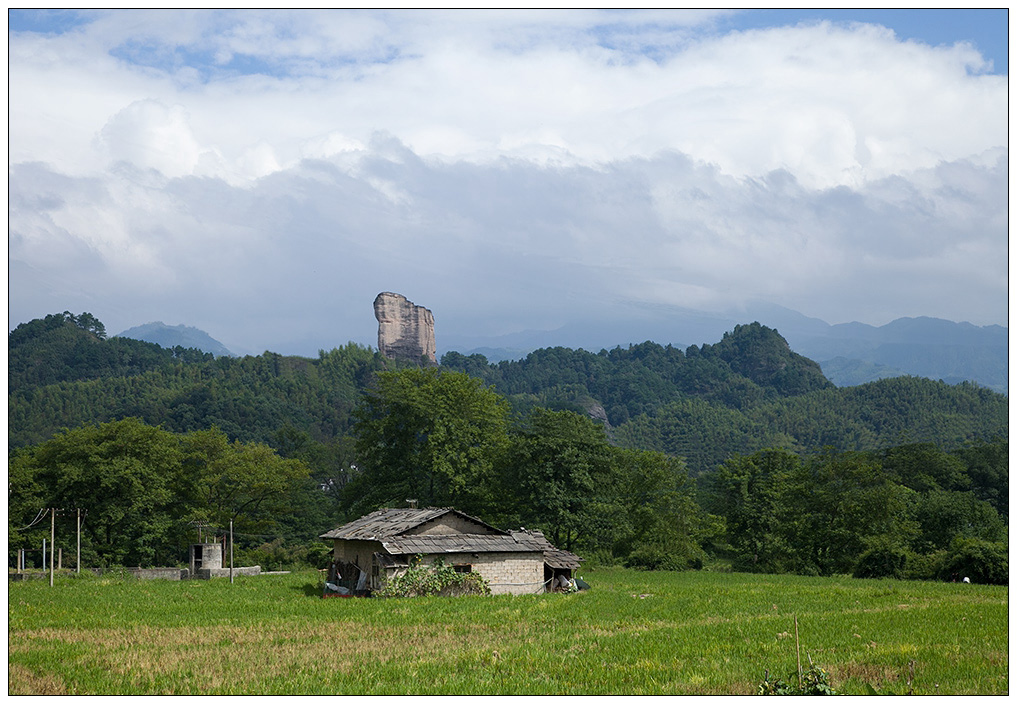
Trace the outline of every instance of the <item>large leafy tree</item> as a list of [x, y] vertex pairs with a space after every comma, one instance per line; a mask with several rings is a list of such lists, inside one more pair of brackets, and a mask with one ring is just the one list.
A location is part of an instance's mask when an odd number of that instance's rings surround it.
[[[21, 529], [41, 508], [59, 508], [69, 517], [80, 507], [83, 514], [82, 553], [84, 564], [162, 565], [175, 563], [184, 558], [184, 547], [193, 537], [192, 521], [200, 520], [223, 529], [231, 519], [238, 521], [240, 529], [277, 529], [277, 518], [290, 513], [294, 498], [299, 500], [309, 492], [304, 484], [309, 474], [300, 461], [281, 458], [268, 445], [231, 441], [216, 429], [179, 436], [129, 417], [122, 420], [68, 430], [39, 445], [19, 450], [12, 459], [9, 475], [9, 503], [17, 508], [10, 515], [11, 548], [37, 546], [37, 535]], [[69, 547], [73, 544], [73, 520], [62, 519], [60, 546]]]
[[904, 546], [913, 539], [917, 529], [913, 516], [916, 494], [910, 489], [895, 483], [885, 474], [877, 461], [863, 453], [830, 451], [809, 459], [788, 475], [783, 491], [779, 527], [793, 551], [795, 572], [825, 575], [851, 572], [856, 561], [872, 542]]
[[180, 491], [188, 507], [184, 517], [190, 520], [207, 522], [222, 529], [231, 521], [240, 523], [236, 527], [252, 531], [270, 529], [276, 527], [276, 519], [287, 507], [287, 498], [292, 486], [309, 478], [308, 470], [299, 460], [282, 458], [267, 444], [232, 441], [222, 432], [214, 428], [191, 433], [183, 438]]
[[[178, 439], [174, 435], [132, 418], [96, 425], [87, 425], [60, 433], [49, 441], [19, 453], [12, 462], [12, 474], [17, 477], [17, 485], [35, 504], [72, 511], [80, 507], [86, 514], [83, 527], [83, 550], [91, 563], [150, 564], [170, 558], [167, 547], [174, 524], [171, 514], [173, 480], [179, 466], [180, 452]], [[11, 502], [18, 502], [12, 482]]]
[[705, 554], [702, 544], [718, 534], [723, 528], [715, 517], [707, 515], [695, 501], [694, 489], [683, 460], [657, 452], [614, 449], [617, 472], [621, 478], [621, 490], [616, 498], [624, 506], [628, 532], [615, 542], [614, 555], [624, 558], [627, 565], [649, 568], [682, 569], [701, 566]]
[[595, 538], [604, 532], [600, 523], [610, 520], [617, 511], [613, 505], [619, 482], [610, 445], [603, 427], [576, 413], [535, 408], [528, 417], [524, 426], [515, 433], [506, 477], [509, 489], [514, 496], [518, 515], [525, 524], [541, 527], [555, 544], [571, 550], [578, 545], [609, 547]]
[[379, 373], [374, 388], [365, 394], [354, 413], [355, 423], [353, 428], [359, 472], [345, 488], [346, 504], [349, 513], [357, 514], [388, 504], [405, 505], [404, 500], [415, 499], [423, 506], [453, 506], [481, 516], [488, 516], [488, 509], [494, 502], [492, 492], [496, 470], [508, 444], [507, 424], [508, 406], [504, 399], [481, 382], [462, 373], [446, 372], [433, 368], [415, 368]]
[[791, 549], [784, 536], [781, 524], [783, 518], [785, 485], [789, 477], [801, 468], [801, 460], [796, 454], [784, 449], [772, 449], [733, 457], [720, 466], [710, 480], [711, 496], [710, 508], [725, 519], [729, 544], [735, 556], [735, 563], [738, 568], [751, 571], [784, 571], [790, 569]]

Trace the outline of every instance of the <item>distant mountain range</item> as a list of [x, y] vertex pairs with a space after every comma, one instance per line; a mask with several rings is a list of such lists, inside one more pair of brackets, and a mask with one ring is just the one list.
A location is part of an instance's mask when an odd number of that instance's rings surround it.
[[181, 325], [171, 326], [158, 321], [127, 329], [115, 336], [145, 341], [157, 344], [166, 349], [171, 349], [177, 346], [185, 348], [193, 348], [219, 356], [235, 356], [232, 352], [220, 342], [198, 328]]
[[[1008, 329], [998, 325], [982, 326], [927, 317], [901, 318], [878, 327], [857, 322], [833, 324], [776, 305], [756, 304], [722, 313], [709, 313], [671, 306], [636, 305], [622, 321], [591, 318], [572, 322], [554, 330], [527, 330], [495, 337], [436, 334], [440, 355], [453, 350], [466, 355], [483, 354], [490, 363], [521, 359], [536, 349], [559, 347], [596, 351], [651, 341], [684, 349], [694, 344], [713, 343], [735, 326], [757, 321], [780, 332], [794, 351], [819, 363], [825, 376], [838, 387], [854, 386], [885, 378], [907, 375], [924, 377], [953, 384], [970, 381], [1004, 394], [1008, 392]], [[173, 326], [155, 322], [124, 330], [118, 336], [156, 343], [165, 348], [194, 348], [220, 356], [235, 356], [228, 348], [200, 329], [181, 325]]]
[[777, 330], [796, 352], [818, 362], [827, 378], [837, 386], [851, 386], [893, 376], [912, 375], [955, 383], [967, 380], [1002, 393], [1008, 393], [1008, 329], [997, 325], [979, 327], [966, 322], [959, 323], [930, 317], [901, 318], [879, 327], [856, 322], [833, 325], [780, 306], [756, 303], [743, 309], [719, 313], [708, 313], [669, 306], [633, 306], [632, 314], [619, 323], [594, 318], [578, 321], [553, 330], [528, 330], [498, 337], [443, 336], [438, 329], [439, 351], [455, 350], [465, 354], [482, 353], [490, 362], [519, 359], [535, 349], [557, 346], [595, 351], [649, 341], [681, 348], [716, 340], [736, 325], [756, 321]]

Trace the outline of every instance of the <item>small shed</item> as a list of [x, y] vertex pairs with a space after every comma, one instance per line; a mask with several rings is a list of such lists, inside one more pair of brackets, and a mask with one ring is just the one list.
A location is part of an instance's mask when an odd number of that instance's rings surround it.
[[352, 592], [366, 592], [383, 588], [388, 581], [408, 569], [411, 559], [419, 555], [423, 564], [430, 564], [439, 558], [459, 571], [478, 573], [489, 583], [492, 593], [528, 594], [554, 590], [562, 584], [562, 580], [570, 581], [582, 562], [578, 556], [556, 548], [537, 530], [502, 531], [476, 518], [451, 508], [390, 508], [379, 510], [323, 534], [320, 538], [333, 543], [333, 561], [329, 575], [330, 581]]
[[219, 542], [211, 542], [207, 543], [195, 544], [190, 546], [189, 553], [190, 551], [190, 574], [196, 574], [203, 569], [221, 569], [223, 565], [223, 545]]

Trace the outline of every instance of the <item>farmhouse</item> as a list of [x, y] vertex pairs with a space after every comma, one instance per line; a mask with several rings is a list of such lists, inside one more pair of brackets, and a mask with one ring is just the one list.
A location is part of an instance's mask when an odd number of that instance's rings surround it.
[[393, 508], [379, 510], [323, 534], [321, 538], [334, 543], [333, 562], [329, 576], [329, 581], [352, 592], [383, 589], [388, 580], [406, 571], [411, 560], [419, 555], [423, 564], [430, 564], [439, 558], [459, 571], [479, 573], [489, 583], [492, 593], [527, 594], [553, 590], [565, 579], [571, 579], [580, 564], [580, 558], [569, 552], [555, 548], [540, 531], [501, 531], [476, 518], [451, 508]]

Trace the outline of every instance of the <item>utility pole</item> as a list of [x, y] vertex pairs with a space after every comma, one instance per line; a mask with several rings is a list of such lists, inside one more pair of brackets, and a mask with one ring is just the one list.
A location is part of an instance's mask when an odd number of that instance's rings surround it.
[[234, 583], [233, 562], [233, 521], [231, 518], [230, 523], [230, 535], [229, 539], [230, 543], [230, 583], [233, 584]]
[[76, 573], [80, 573], [81, 561], [81, 520], [81, 508], [76, 508], [77, 516], [77, 522], [76, 526], [77, 536], [77, 554]]
[[54, 583], [54, 562], [55, 542], [55, 514], [56, 512], [54, 508], [50, 508], [51, 516], [51, 535], [50, 540], [51, 544], [50, 553], [50, 586], [53, 587]]

